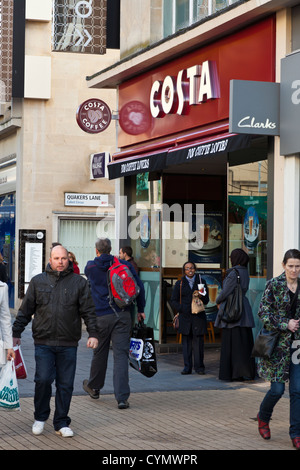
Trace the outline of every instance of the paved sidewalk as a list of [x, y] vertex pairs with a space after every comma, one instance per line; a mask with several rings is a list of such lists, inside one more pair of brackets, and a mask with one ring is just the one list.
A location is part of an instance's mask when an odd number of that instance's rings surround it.
[[[70, 414], [72, 421], [71, 426], [75, 434], [73, 438], [64, 439], [54, 433], [52, 425], [52, 414], [45, 426], [44, 434], [35, 437], [31, 432], [33, 417], [34, 364], [32, 339], [29, 326], [22, 336], [22, 349], [28, 369], [28, 379], [19, 381], [21, 411], [0, 411], [1, 429], [0, 450], [101, 450], [100, 463], [107, 463], [106, 458], [120, 458], [127, 455], [132, 457], [141, 455], [136, 451], [146, 451], [140, 459], [144, 465], [158, 462], [151, 461], [153, 453], [178, 454], [191, 453], [195, 454], [201, 450], [293, 450], [288, 433], [289, 411], [289, 400], [286, 393], [276, 407], [271, 424], [272, 439], [266, 442], [259, 436], [255, 419], [260, 402], [268, 388], [268, 384], [260, 380], [248, 382], [223, 382], [218, 380], [218, 369], [219, 349], [208, 347], [205, 352], [206, 375], [202, 376], [195, 374], [184, 376], [180, 374], [183, 366], [181, 354], [158, 355], [158, 372], [153, 378], [147, 378], [130, 368], [130, 381], [131, 385], [130, 408], [126, 410], [118, 410], [112, 387], [112, 357], [109, 358], [109, 367], [106, 383], [99, 400], [92, 400], [82, 389], [82, 382], [88, 375], [92, 352], [86, 348], [86, 333], [79, 344], [77, 372]], [[125, 461], [130, 466], [137, 466], [138, 459], [135, 464]]]

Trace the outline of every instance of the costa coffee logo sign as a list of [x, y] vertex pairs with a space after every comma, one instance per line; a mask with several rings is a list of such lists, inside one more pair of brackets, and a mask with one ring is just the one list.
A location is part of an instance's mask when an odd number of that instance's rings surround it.
[[79, 126], [83, 131], [94, 134], [95, 133], [99, 133], [105, 130], [109, 125], [111, 121], [111, 113], [110, 109], [105, 102], [99, 99], [89, 99], [81, 104], [78, 109], [76, 115], [77, 122]]
[[203, 103], [208, 100], [215, 99], [220, 97], [220, 89], [216, 63], [213, 61], [205, 61], [200, 65], [196, 65], [180, 71], [176, 77], [170, 76], [166, 76], [163, 82], [158, 80], [153, 83], [150, 94], [150, 107], [151, 115], [155, 118], [161, 118], [168, 114], [177, 114], [182, 115], [187, 114], [189, 106]]

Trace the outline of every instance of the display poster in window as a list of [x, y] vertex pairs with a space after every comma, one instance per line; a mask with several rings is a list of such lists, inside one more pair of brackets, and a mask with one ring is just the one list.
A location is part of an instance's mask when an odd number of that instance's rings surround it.
[[204, 213], [204, 221], [201, 225], [197, 226], [197, 220], [200, 220], [196, 213], [192, 215], [192, 226], [189, 255], [189, 260], [197, 264], [214, 264], [214, 267], [223, 267], [224, 231], [224, 216], [222, 212], [218, 211], [210, 211]]
[[202, 280], [204, 279], [207, 285], [209, 297], [209, 303], [205, 306], [205, 310], [207, 321], [211, 321], [214, 322], [216, 318], [218, 312], [218, 308], [216, 302], [217, 297], [222, 289], [222, 269], [202, 269], [196, 272], [200, 274]]
[[[267, 228], [267, 196], [229, 196], [229, 223], [231, 227], [232, 241], [238, 236], [249, 254], [253, 254], [260, 241], [266, 240]], [[234, 224], [239, 229], [234, 231]], [[234, 233], [238, 231], [240, 234]]]
[[19, 274], [18, 279], [18, 297], [23, 299], [31, 280], [34, 276], [42, 272], [45, 268], [45, 254], [46, 234], [46, 230], [39, 230], [30, 229], [26, 230], [19, 230], [19, 265], [18, 270]]

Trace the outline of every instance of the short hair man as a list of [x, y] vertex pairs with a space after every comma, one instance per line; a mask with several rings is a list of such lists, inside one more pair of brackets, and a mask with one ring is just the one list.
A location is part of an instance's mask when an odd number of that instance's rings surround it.
[[33, 434], [38, 435], [43, 432], [45, 421], [49, 418], [52, 383], [55, 379], [56, 385], [55, 410], [53, 421], [55, 431], [63, 437], [73, 437], [73, 432], [69, 426], [71, 420], [68, 415], [72, 396], [76, 364], [78, 342], [81, 337], [81, 317], [85, 322], [89, 336], [86, 347], [97, 348], [95, 308], [87, 281], [81, 276], [76, 275], [69, 263], [67, 250], [62, 245], [56, 245], [51, 251], [49, 262], [44, 272], [33, 277], [31, 281], [14, 323], [13, 330], [14, 344], [21, 344], [21, 334], [34, 315], [32, 331], [35, 347], [35, 357], [36, 363], [35, 380], [34, 411], [35, 421], [32, 428]]
[[119, 258], [120, 260], [124, 260], [130, 262], [133, 266], [137, 273], [138, 275], [139, 273], [139, 269], [133, 257], [133, 251], [131, 247], [132, 246], [124, 246], [120, 248], [119, 253]]
[[[85, 268], [85, 273], [90, 283], [92, 294], [96, 308], [96, 312], [98, 332], [98, 348], [94, 350], [89, 379], [84, 380], [83, 385], [84, 390], [94, 399], [99, 398], [99, 391], [104, 386], [110, 342], [112, 341], [113, 354], [114, 360], [113, 381], [115, 397], [118, 403], [118, 409], [124, 409], [129, 407], [128, 399], [130, 394], [128, 366], [129, 367], [128, 357], [129, 353], [131, 326], [131, 317], [129, 309], [123, 310], [116, 306], [111, 307], [109, 299], [109, 291], [107, 279], [107, 271], [113, 262], [114, 258], [111, 254], [111, 243], [109, 239], [105, 238], [101, 238], [96, 241], [96, 255], [95, 259], [88, 262]], [[143, 284], [139, 278], [131, 264], [124, 260], [120, 261], [128, 266], [135, 278], [140, 288], [139, 296], [137, 297], [138, 319], [145, 318], [144, 310], [145, 304], [145, 293]]]

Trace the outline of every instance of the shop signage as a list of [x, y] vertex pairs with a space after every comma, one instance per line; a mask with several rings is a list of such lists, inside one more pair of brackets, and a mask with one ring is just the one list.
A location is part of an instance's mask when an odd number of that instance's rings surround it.
[[280, 155], [291, 155], [300, 152], [300, 134], [299, 130], [300, 114], [300, 53], [296, 52], [288, 56], [281, 60], [280, 113]]
[[204, 139], [191, 145], [185, 145], [169, 150], [167, 157], [167, 166], [189, 162], [200, 158], [207, 157], [234, 151], [239, 149], [248, 147], [250, 143], [250, 137], [239, 135], [232, 135], [228, 134], [218, 139]]
[[19, 231], [19, 261], [18, 294], [19, 298], [23, 298], [25, 294], [31, 279], [36, 275], [40, 273], [44, 270], [45, 262], [46, 229], [23, 229]]
[[76, 193], [65, 193], [65, 206], [80, 206], [107, 207], [108, 205], [108, 195], [106, 194], [96, 194]]
[[100, 153], [91, 154], [90, 157], [90, 179], [93, 180], [101, 178], [107, 178], [107, 165], [110, 160], [110, 154], [107, 152], [102, 152]]
[[105, 54], [106, 50], [106, 28], [103, 26], [106, 22], [107, 11], [106, 4], [103, 0], [56, 0], [54, 3], [53, 14], [53, 47], [55, 51], [97, 54]]
[[141, 156], [138, 158], [128, 158], [124, 160], [117, 160], [109, 164], [108, 163], [108, 167], [109, 179], [113, 179], [136, 174], [140, 173], [160, 171], [166, 167], [166, 160], [167, 152], [161, 152], [154, 154]]
[[186, 114], [189, 106], [203, 103], [208, 100], [219, 98], [220, 94], [220, 90], [216, 64], [214, 61], [207, 60], [200, 65], [196, 65], [180, 71], [176, 77], [170, 76], [166, 76], [163, 81], [157, 80], [153, 83], [150, 93], [150, 109], [152, 117], [157, 118], [161, 118], [168, 114], [175, 114], [182, 115]]
[[93, 134], [103, 132], [109, 125], [111, 121], [111, 113], [110, 109], [107, 104], [103, 101], [95, 98], [87, 100], [80, 105], [77, 110], [76, 115], [76, 119], [79, 126], [85, 132]]
[[229, 124], [229, 131], [241, 134], [270, 135], [279, 135], [280, 131], [279, 106], [280, 83], [239, 80], [230, 80], [230, 101]]

